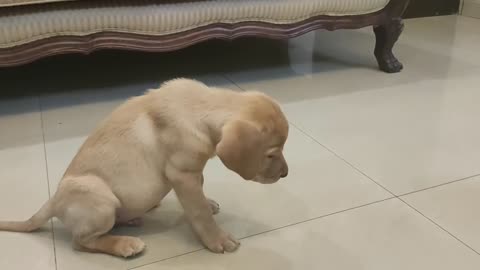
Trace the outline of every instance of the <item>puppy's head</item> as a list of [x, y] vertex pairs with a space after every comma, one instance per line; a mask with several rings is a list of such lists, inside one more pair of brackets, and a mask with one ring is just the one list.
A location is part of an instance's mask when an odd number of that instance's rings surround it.
[[226, 123], [222, 130], [222, 134], [221, 139], [216, 148], [217, 154], [225, 166], [238, 174], [243, 178], [265, 184], [273, 183], [288, 175], [288, 166], [283, 154], [284, 145], [287, 139], [289, 126], [285, 116], [278, 105], [269, 97], [260, 93], [251, 92], [246, 94], [248, 102], [242, 112], [233, 119]]

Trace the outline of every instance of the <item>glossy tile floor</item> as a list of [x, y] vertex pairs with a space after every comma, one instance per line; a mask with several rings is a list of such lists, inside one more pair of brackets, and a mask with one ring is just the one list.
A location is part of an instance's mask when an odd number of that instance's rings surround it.
[[223, 86], [241, 91], [255, 89], [268, 93], [280, 101], [292, 125], [286, 156], [290, 164], [290, 176], [276, 185], [265, 186], [244, 182], [214, 159], [206, 168], [206, 192], [221, 204], [222, 212], [217, 216], [218, 224], [242, 240], [241, 250], [233, 254], [217, 255], [205, 251], [193, 235], [182, 217], [182, 211], [174, 196], [168, 197], [160, 208], [149, 214], [143, 228], [122, 228], [114, 232], [142, 237], [149, 247], [143, 256], [127, 260], [96, 254], [78, 253], [71, 248], [70, 236], [58, 221], [46, 225], [40, 232], [29, 234], [0, 232], [0, 269], [10, 270], [125, 269], [151, 270], [156, 269], [370, 269], [480, 269], [480, 170], [480, 20], [452, 16], [410, 20], [396, 48], [397, 55], [406, 66], [400, 74], [387, 74], [377, 71], [372, 52], [374, 39], [370, 30], [309, 33], [288, 43], [247, 39], [233, 43], [211, 42], [170, 54], [144, 54], [120, 52], [103, 52], [88, 56], [60, 56], [19, 68], [0, 70], [0, 215], [0, 219], [24, 219], [30, 217], [55, 190], [64, 170], [83, 141], [98, 121], [129, 96], [137, 95], [167, 79], [180, 76], [194, 77], [211, 85]]

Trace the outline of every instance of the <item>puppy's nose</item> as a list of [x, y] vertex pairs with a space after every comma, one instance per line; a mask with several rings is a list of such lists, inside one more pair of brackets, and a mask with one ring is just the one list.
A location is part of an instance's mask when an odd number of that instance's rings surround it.
[[281, 178], [284, 178], [288, 176], [288, 169], [286, 170], [281, 174]]

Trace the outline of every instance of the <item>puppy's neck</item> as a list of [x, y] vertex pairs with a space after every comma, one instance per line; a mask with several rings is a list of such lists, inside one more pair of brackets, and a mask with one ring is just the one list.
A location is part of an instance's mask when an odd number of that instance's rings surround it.
[[229, 90], [217, 89], [213, 89], [211, 99], [213, 106], [208, 110], [210, 111], [202, 120], [208, 127], [211, 140], [215, 146], [217, 144], [221, 141], [223, 127], [231, 121], [245, 118], [244, 116], [246, 107], [248, 106], [249, 96], [246, 92], [237, 92]]

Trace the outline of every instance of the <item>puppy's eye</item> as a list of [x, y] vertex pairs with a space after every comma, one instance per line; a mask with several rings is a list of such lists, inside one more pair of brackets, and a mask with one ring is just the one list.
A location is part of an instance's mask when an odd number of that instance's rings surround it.
[[273, 154], [269, 154], [271, 155], [267, 155], [267, 158], [272, 159], [275, 157]]

